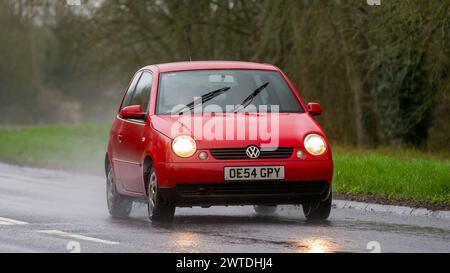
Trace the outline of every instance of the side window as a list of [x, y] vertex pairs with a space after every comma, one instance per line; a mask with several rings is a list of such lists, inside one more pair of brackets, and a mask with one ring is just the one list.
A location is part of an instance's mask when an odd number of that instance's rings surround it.
[[143, 72], [138, 84], [137, 83], [136, 89], [132, 98], [131, 101], [130, 105], [141, 105], [144, 112], [147, 112], [149, 103], [151, 90], [153, 81], [153, 77], [151, 73], [147, 72]]
[[142, 72], [138, 72], [134, 77], [129, 87], [125, 96], [125, 98], [122, 105], [122, 108], [132, 105], [131, 102], [132, 96], [133, 98], [134, 91], [138, 82], [138, 81], [142, 74]]

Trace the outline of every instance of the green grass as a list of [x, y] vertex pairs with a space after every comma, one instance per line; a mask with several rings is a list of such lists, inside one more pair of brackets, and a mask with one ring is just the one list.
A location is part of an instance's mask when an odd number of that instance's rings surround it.
[[0, 161], [4, 161], [19, 164], [60, 169], [65, 169], [77, 171], [99, 172], [103, 167], [104, 158], [107, 147], [107, 142], [109, 133], [110, 125], [104, 124], [84, 124], [86, 125], [68, 126], [61, 126], [57, 125], [20, 128], [8, 128], [0, 129]]
[[388, 198], [401, 199], [410, 199], [418, 201], [426, 201], [434, 203], [450, 204], [450, 162], [446, 160], [411, 158], [407, 159], [375, 153], [357, 154], [341, 152], [337, 152], [335, 156], [335, 190], [339, 192], [368, 195], [369, 194]]
[[[335, 169], [335, 182], [334, 187], [337, 192], [365, 195], [371, 194], [377, 196], [395, 199], [409, 199], [444, 204], [450, 204], [450, 161], [443, 155], [430, 154], [415, 150], [405, 150], [384, 148], [375, 150], [357, 150], [348, 148], [334, 147]], [[74, 126], [46, 126], [19, 128], [6, 128], [0, 129], [0, 160], [13, 163], [78, 171], [80, 170], [101, 173], [110, 125], [106, 124], [87, 124]]]

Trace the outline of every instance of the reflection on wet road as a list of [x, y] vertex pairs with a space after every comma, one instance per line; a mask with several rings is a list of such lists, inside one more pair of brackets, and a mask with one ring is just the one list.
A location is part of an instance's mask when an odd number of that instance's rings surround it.
[[375, 249], [384, 252], [450, 252], [450, 220], [432, 218], [399, 216], [383, 213], [374, 213], [345, 209], [334, 209], [330, 221], [323, 223], [315, 223], [307, 222], [298, 208], [290, 207], [282, 207], [275, 215], [263, 217], [256, 215], [251, 207], [219, 207], [207, 209], [193, 208], [177, 209], [175, 221], [170, 225], [154, 225], [147, 220], [145, 206], [136, 204], [130, 219], [113, 219], [108, 216], [104, 198], [104, 182], [102, 177], [73, 175], [59, 172], [13, 167], [0, 164], [0, 218], [0, 252], [68, 252], [67, 244], [72, 241], [80, 242], [80, 252], [258, 252], [281, 252], [318, 253], [341, 252], [369, 252]]
[[332, 253], [337, 251], [338, 250], [338, 246], [329, 238], [307, 238], [305, 239], [300, 241], [299, 244], [300, 252], [313, 253]]

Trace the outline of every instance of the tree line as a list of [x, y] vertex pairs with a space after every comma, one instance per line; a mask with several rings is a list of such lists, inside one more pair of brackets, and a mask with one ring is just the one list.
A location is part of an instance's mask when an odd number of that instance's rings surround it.
[[450, 147], [450, 76], [450, 1], [407, 0], [403, 1], [382, 1], [381, 6], [369, 6], [366, 1], [313, 0], [83, 0], [80, 6], [67, 6], [66, 1], [38, 0], [1, 0], [0, 5], [0, 49], [3, 56], [0, 65], [0, 123], [15, 123], [82, 122], [88, 120], [102, 120], [111, 116], [128, 81], [135, 70], [147, 64], [190, 60], [239, 60], [272, 63], [283, 69], [294, 82], [305, 100], [320, 102], [326, 111], [320, 119], [333, 142], [361, 147], [374, 147], [388, 145], [404, 145], [436, 150]]

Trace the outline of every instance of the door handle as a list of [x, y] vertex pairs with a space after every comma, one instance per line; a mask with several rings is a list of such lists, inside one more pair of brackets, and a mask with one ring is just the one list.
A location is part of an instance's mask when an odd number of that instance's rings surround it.
[[118, 134], [118, 141], [121, 145], [123, 142], [123, 135], [122, 134]]

